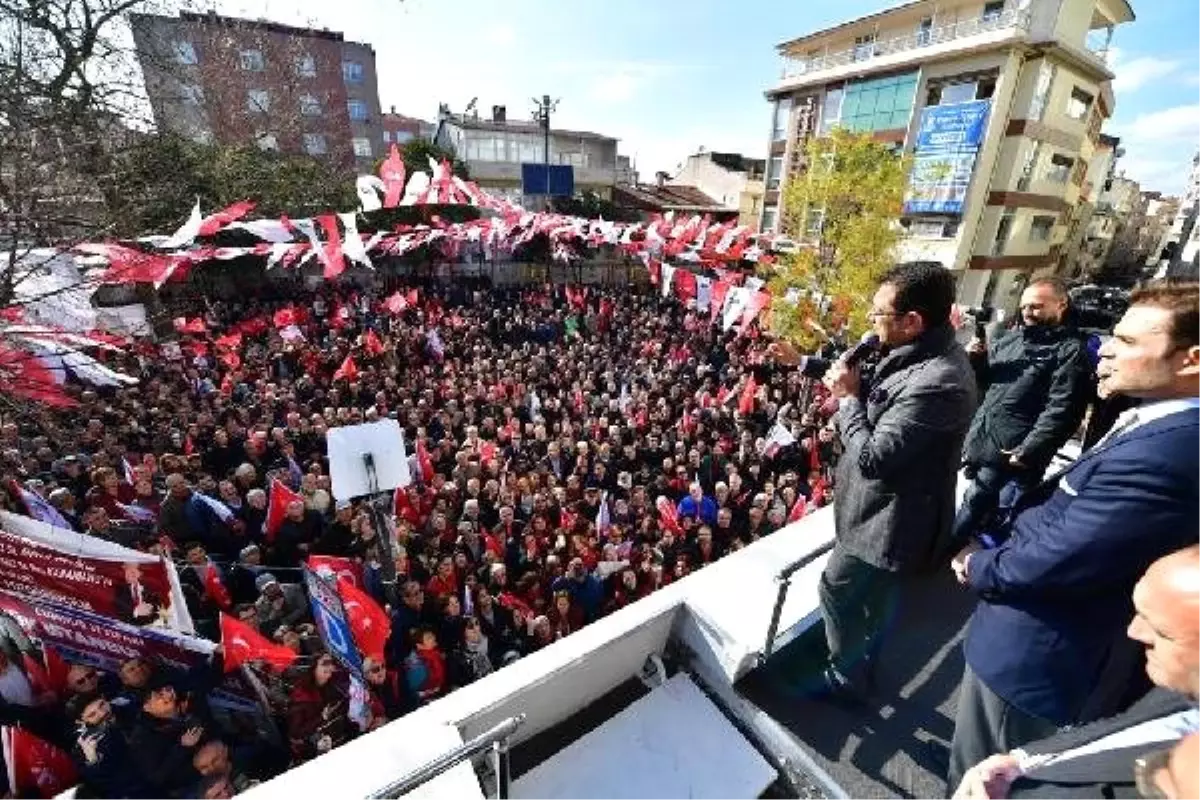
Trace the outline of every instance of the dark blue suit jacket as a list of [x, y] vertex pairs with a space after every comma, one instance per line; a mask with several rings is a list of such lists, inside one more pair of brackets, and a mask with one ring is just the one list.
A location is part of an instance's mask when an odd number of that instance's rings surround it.
[[1021, 710], [1061, 725], [1088, 722], [1096, 713], [1112, 713], [1088, 702], [1112, 654], [1127, 641], [1123, 632], [1133, 616], [1132, 588], [1149, 565], [1161, 556], [1196, 543], [1200, 521], [1197, 476], [1200, 469], [1200, 418], [1194, 408], [1143, 424], [1082, 455], [1056, 479], [1032, 490], [1028, 503], [1015, 517], [1010, 535], [998, 548], [976, 552], [969, 560], [968, 583], [980, 597], [964, 646], [968, 665], [992, 691]]

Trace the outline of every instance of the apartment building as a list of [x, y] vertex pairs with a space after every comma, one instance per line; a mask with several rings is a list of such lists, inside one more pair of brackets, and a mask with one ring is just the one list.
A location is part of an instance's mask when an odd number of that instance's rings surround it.
[[[538, 202], [522, 194], [522, 164], [547, 164], [546, 133], [538, 122], [509, 119], [505, 106], [493, 106], [491, 118], [481, 118], [477, 115], [454, 114], [442, 108], [434, 139], [440, 146], [452, 148], [459, 159], [464, 162], [473, 181], [516, 202]], [[592, 192], [605, 199], [610, 199], [618, 178], [617, 159], [618, 139], [597, 133], [552, 128], [549, 132], [548, 164], [572, 167], [575, 193]]]
[[393, 143], [401, 145], [416, 138], [432, 139], [434, 131], [434, 125], [423, 120], [398, 113], [393, 105], [389, 112], [385, 112], [382, 116], [382, 136], [385, 149]]
[[698, 189], [727, 209], [737, 210], [739, 223], [753, 227], [759, 224], [765, 187], [764, 180], [765, 160], [746, 157], [736, 153], [718, 153], [702, 150], [689, 156], [678, 174], [665, 183], [669, 186], [689, 186]]
[[1107, 56], [1115, 27], [1135, 19], [1127, 0], [916, 0], [778, 45], [784, 63], [782, 77], [765, 94], [773, 103], [762, 225], [769, 230], [778, 225], [783, 184], [802, 173], [805, 141], [840, 126], [864, 132], [913, 156], [914, 166], [900, 221], [907, 233], [897, 252], [897, 260], [933, 260], [960, 272], [960, 301], [1011, 308], [1032, 274], [1058, 271], [1102, 126], [1114, 110]]
[[251, 143], [267, 150], [325, 158], [350, 168], [369, 169], [383, 150], [382, 130], [374, 51], [369, 44], [347, 41], [341, 33], [206, 13], [181, 12], [178, 17], [143, 14], [129, 15], [134, 41], [156, 125], [199, 141], [234, 145]]

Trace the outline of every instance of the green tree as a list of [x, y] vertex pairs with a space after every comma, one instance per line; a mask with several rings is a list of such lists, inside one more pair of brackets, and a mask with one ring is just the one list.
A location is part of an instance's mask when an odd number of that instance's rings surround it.
[[429, 139], [417, 137], [400, 146], [400, 153], [405, 165], [406, 173], [409, 177], [415, 172], [421, 172], [430, 173], [429, 163], [430, 158], [439, 163], [445, 159], [452, 164], [452, 170], [455, 175], [465, 180], [469, 179], [468, 171], [465, 163], [459, 160], [453, 149], [443, 147]]
[[[797, 243], [795, 251], [781, 258], [768, 283], [777, 300], [773, 305], [772, 326], [778, 334], [810, 350], [825, 339], [818, 328], [832, 335], [859, 336], [866, 328], [865, 312], [880, 275], [893, 264], [893, 249], [900, 235], [898, 224], [910, 162], [897, 154], [887, 145], [874, 141], [870, 135], [836, 128], [828, 137], [810, 139], [805, 147], [804, 168], [787, 182], [783, 194], [783, 231]], [[793, 302], [783, 301], [789, 289], [799, 289], [799, 297]]]

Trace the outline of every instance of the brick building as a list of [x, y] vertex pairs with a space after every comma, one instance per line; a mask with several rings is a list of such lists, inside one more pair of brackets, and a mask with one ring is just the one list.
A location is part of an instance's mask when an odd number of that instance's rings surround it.
[[178, 17], [138, 14], [130, 15], [131, 29], [156, 124], [198, 141], [226, 144], [256, 144], [263, 149], [328, 158], [349, 168], [366, 169], [383, 150], [382, 125], [373, 48], [369, 45], [345, 40], [341, 33], [217, 15], [182, 12]]

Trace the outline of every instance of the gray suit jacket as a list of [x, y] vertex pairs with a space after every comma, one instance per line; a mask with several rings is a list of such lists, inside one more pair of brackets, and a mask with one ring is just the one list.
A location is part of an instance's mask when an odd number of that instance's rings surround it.
[[838, 544], [845, 552], [883, 570], [916, 572], [939, 564], [946, 554], [955, 510], [956, 488], [962, 444], [976, 407], [977, 397], [974, 374], [963, 348], [954, 340], [954, 332], [948, 325], [931, 330], [914, 342], [891, 350], [880, 360], [870, 385], [863, 387], [859, 397], [845, 400], [835, 420], [845, 449], [837, 467], [834, 511]]

